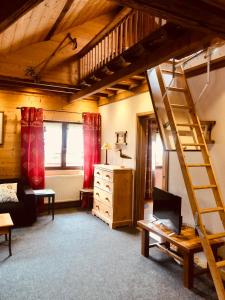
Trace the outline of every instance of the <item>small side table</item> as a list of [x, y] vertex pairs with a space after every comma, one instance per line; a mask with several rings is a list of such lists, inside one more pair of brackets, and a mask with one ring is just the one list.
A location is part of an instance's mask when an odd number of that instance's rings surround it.
[[80, 195], [81, 207], [84, 208], [91, 208], [92, 204], [93, 196], [93, 189], [91, 188], [84, 188], [80, 189]]
[[41, 189], [39, 190], [33, 190], [36, 200], [36, 201], [40, 198], [47, 197], [48, 199], [48, 213], [50, 213], [50, 208], [52, 212], [52, 220], [54, 220], [54, 216], [55, 202], [55, 192], [51, 189]]
[[11, 229], [14, 224], [13, 223], [9, 213], [2, 213], [4, 214], [0, 214], [0, 234], [4, 234], [6, 241], [8, 238], [9, 255], [10, 256], [12, 256], [11, 245]]

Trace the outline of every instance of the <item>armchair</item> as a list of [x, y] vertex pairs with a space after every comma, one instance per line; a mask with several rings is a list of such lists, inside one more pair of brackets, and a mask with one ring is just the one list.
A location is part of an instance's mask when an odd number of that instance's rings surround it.
[[36, 210], [36, 202], [34, 194], [32, 189], [25, 184], [21, 179], [15, 178], [17, 179], [0, 179], [0, 184], [5, 183], [10, 183], [17, 182], [17, 195], [19, 202], [6, 202], [0, 203], [0, 213], [10, 213], [12, 219], [15, 226], [28, 226], [35, 222], [36, 220], [37, 215]]

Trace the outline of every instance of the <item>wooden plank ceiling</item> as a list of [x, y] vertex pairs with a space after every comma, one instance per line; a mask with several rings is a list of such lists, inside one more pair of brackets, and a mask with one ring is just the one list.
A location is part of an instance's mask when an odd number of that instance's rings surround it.
[[[35, 67], [49, 56], [69, 32], [72, 37], [77, 39], [77, 48], [76, 50], [66, 41], [62, 48], [49, 63], [43, 75], [43, 80], [56, 82], [66, 84], [72, 84], [77, 80], [74, 71], [75, 66], [72, 57], [77, 53], [100, 31], [110, 22], [111, 22], [118, 11], [118, 5], [109, 1], [95, 0], [45, 0], [32, 8], [26, 10], [28, 11], [19, 18], [15, 17], [15, 13], [17, 13], [18, 9], [17, 5], [10, 3], [10, 6], [14, 6], [15, 12], [10, 14], [14, 19], [14, 23], [8, 26], [4, 31], [0, 33], [0, 76], [16, 77], [18, 78], [29, 79], [25, 74], [25, 69], [29, 66]], [[71, 69], [73, 72], [73, 77], [71, 74]], [[31, 2], [31, 0], [27, 1], [22, 2]]]
[[[144, 73], [145, 69], [173, 56], [185, 55], [208, 45], [214, 37], [225, 37], [225, 5], [223, 0], [182, 0], [150, 0], [119, 0], [16, 0], [12, 2], [3, 0], [4, 10], [0, 12], [0, 86], [6, 87], [14, 85], [51, 90], [72, 94], [71, 101], [81, 98], [98, 100], [100, 105], [141, 92], [147, 89]], [[76, 86], [77, 78], [77, 62], [75, 58], [95, 40], [97, 35], [114, 20], [121, 10], [121, 5], [127, 7], [145, 11], [152, 15], [159, 16], [170, 21], [155, 34], [150, 36], [127, 54], [129, 59], [122, 57], [127, 63], [127, 67], [111, 72], [111, 76], [105, 76], [104, 71], [100, 75], [101, 82], [90, 81], [86, 86]], [[49, 56], [68, 33], [77, 40], [77, 50], [73, 49], [71, 45], [64, 45], [60, 52], [55, 55], [42, 74], [41, 83], [33, 83], [31, 79], [26, 76], [25, 69], [29, 66], [35, 67]], [[134, 55], [138, 49], [140, 56]], [[114, 62], [118, 67], [118, 61]]]
[[[69, 2], [68, 9], [56, 28], [54, 28], [54, 35], [50, 34], [52, 38], [56, 34], [56, 41], [58, 41], [57, 34], [62, 34], [88, 21], [105, 14], [110, 13], [119, 6], [111, 2], [98, 0], [75, 0], [68, 2], [68, 0], [47, 0], [38, 2], [42, 2], [17, 20], [6, 30], [0, 35], [0, 53], [8, 54], [9, 53], [25, 47], [32, 44], [44, 41], [47, 37], [61, 13], [66, 4]], [[92, 36], [91, 30], [89, 30], [89, 36]]]

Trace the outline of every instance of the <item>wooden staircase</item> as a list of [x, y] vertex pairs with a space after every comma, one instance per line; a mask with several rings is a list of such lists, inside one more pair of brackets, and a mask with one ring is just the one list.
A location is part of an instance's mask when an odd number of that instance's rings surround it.
[[[196, 226], [209, 267], [219, 300], [225, 299], [225, 294], [224, 287], [221, 275], [221, 269], [225, 267], [225, 260], [216, 262], [210, 242], [215, 239], [225, 238], [225, 208], [212, 166], [208, 150], [199, 120], [196, 114], [192, 97], [183, 71], [181, 67], [175, 68], [172, 62], [168, 62], [146, 72], [147, 73], [148, 82], [154, 108], [159, 125], [164, 145], [167, 150], [176, 150], [181, 168], [190, 203]], [[219, 232], [210, 232], [211, 229], [208, 220], [212, 216], [215, 223], [218, 221], [223, 229]], [[190, 161], [190, 150], [198, 151], [199, 161]], [[196, 180], [193, 170], [204, 174]], [[202, 182], [204, 177], [206, 182]], [[204, 195], [204, 201], [201, 200]], [[210, 202], [210, 206], [206, 201]]]

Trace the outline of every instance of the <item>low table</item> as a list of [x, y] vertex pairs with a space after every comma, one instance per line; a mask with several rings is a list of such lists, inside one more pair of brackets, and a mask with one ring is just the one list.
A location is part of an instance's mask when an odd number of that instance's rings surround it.
[[14, 224], [13, 223], [9, 213], [2, 213], [4, 214], [0, 214], [0, 235], [4, 234], [6, 241], [8, 238], [9, 255], [10, 256], [12, 256], [11, 245], [11, 229]]
[[48, 199], [48, 213], [50, 213], [50, 208], [52, 212], [52, 220], [54, 220], [55, 198], [55, 192], [51, 189], [41, 189], [37, 190], [33, 190], [36, 200], [37, 202], [39, 198], [47, 197]]
[[[142, 233], [141, 254], [146, 257], [149, 257], [149, 248], [157, 246], [161, 250], [176, 260], [180, 261], [183, 265], [183, 282], [185, 287], [189, 288], [193, 288], [194, 266], [194, 255], [195, 253], [203, 251], [201, 243], [199, 237], [195, 233], [194, 228], [185, 226], [182, 227], [180, 235], [175, 234], [164, 226], [160, 224], [156, 224], [151, 221], [147, 220], [141, 220], [137, 222], [138, 227], [142, 229]], [[213, 240], [211, 243], [215, 259], [217, 259], [217, 248], [223, 245], [223, 241], [219, 240]], [[165, 240], [161, 243], [157, 242], [158, 243], [149, 244], [149, 234], [153, 233]], [[170, 249], [170, 244], [177, 248], [176, 252]]]
[[80, 189], [80, 197], [81, 207], [90, 208], [93, 206], [93, 189], [91, 188], [84, 188]]

